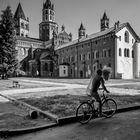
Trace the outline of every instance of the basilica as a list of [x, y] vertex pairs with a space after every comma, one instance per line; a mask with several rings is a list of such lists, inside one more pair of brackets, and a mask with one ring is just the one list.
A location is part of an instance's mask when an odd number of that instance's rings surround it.
[[129, 23], [120, 23], [119, 21], [115, 22], [113, 27], [109, 27], [109, 19], [107, 16], [106, 12], [104, 12], [103, 16], [100, 20], [100, 31], [89, 35], [86, 34], [86, 30], [82, 22], [77, 30], [78, 36], [76, 40], [72, 40], [72, 34], [66, 32], [65, 26], [63, 24], [59, 32], [59, 27], [55, 20], [55, 14], [54, 5], [51, 0], [47, 0], [43, 3], [42, 16], [42, 20], [39, 26], [39, 38], [31, 38], [29, 34], [29, 18], [25, 16], [23, 9], [20, 2], [15, 12], [14, 17], [16, 24], [16, 33], [17, 39], [16, 48], [18, 51], [18, 59], [21, 65], [21, 69], [25, 72], [26, 76], [52, 77], [77, 78], [88, 78], [99, 68], [110, 67], [112, 70], [112, 78], [127, 79], [140, 78], [140, 39]]

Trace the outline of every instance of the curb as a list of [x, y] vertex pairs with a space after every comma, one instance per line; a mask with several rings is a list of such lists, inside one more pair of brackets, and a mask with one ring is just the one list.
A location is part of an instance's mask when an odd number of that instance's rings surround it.
[[[52, 123], [48, 125], [44, 125], [39, 127], [34, 127], [23, 129], [6, 130], [0, 130], [0, 137], [2, 138], [6, 138], [6, 137], [18, 135], [30, 133], [38, 131], [49, 128], [53, 128], [54, 127], [68, 124], [72, 123], [77, 122], [75, 115], [71, 116], [65, 117], [58, 119], [58, 122], [56, 123]], [[127, 112], [129, 111], [136, 110], [140, 109], [140, 105], [135, 105], [137, 106], [131, 106], [123, 108], [121, 108], [117, 109], [116, 113], [118, 114], [119, 113]]]
[[[61, 125], [68, 124], [72, 123], [77, 122], [77, 121], [75, 116], [67, 116], [69, 117], [65, 117], [58, 119], [58, 124]], [[116, 114], [130, 111], [135, 110], [136, 110], [140, 109], [140, 105], [135, 105], [137, 106], [131, 106], [117, 109]]]

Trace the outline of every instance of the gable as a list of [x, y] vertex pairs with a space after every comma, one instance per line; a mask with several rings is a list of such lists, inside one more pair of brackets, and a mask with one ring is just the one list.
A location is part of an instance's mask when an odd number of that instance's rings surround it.
[[125, 24], [121, 24], [121, 25], [118, 29], [117, 28], [115, 32], [116, 32], [117, 35], [120, 31], [121, 33], [123, 29], [124, 31], [124, 29], [128, 31], [134, 38], [135, 40], [139, 40], [139, 37], [133, 29], [129, 23], [123, 23]]

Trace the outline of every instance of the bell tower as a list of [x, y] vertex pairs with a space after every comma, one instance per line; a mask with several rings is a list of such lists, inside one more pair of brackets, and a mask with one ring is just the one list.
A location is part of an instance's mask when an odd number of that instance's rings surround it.
[[15, 24], [16, 34], [18, 36], [28, 37], [29, 35], [29, 18], [27, 17], [26, 19], [24, 12], [22, 8], [21, 3], [19, 3], [14, 15]]
[[101, 20], [100, 19], [101, 23], [101, 31], [103, 31], [109, 28], [109, 19], [106, 14], [106, 13], [105, 11]]
[[42, 21], [39, 25], [39, 38], [44, 41], [46, 41], [50, 40], [53, 36], [53, 32], [54, 30], [57, 34], [58, 30], [58, 26], [56, 22], [55, 21], [55, 17], [54, 4], [52, 4], [51, 0], [47, 0], [45, 1], [47, 2], [43, 3], [42, 16]]
[[84, 37], [85, 37], [85, 29], [82, 23], [81, 22], [80, 28], [78, 30], [78, 38], [80, 39]]

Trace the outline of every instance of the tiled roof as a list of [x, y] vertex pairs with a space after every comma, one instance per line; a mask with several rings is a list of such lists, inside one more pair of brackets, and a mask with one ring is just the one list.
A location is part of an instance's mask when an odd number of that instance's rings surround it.
[[73, 45], [79, 42], [83, 42], [87, 40], [91, 39], [105, 35], [113, 31], [114, 31], [114, 27], [110, 28], [105, 30], [106, 31], [99, 32], [92, 34], [87, 37], [83, 38], [79, 40], [78, 39], [68, 43], [62, 45], [57, 48], [58, 49], [59, 49], [69, 46]]
[[17, 38], [16, 36], [17, 40], [20, 40], [32, 42], [42, 43], [44, 42], [40, 40], [40, 39], [28, 37], [17, 36]]
[[106, 35], [112, 32], [116, 32], [115, 33], [119, 31], [126, 26], [130, 28], [131, 31], [138, 40], [139, 40], [139, 37], [138, 36], [134, 31], [128, 22], [126, 23], [121, 24], [120, 23], [119, 28], [115, 29], [116, 28], [112, 27], [103, 31], [92, 34], [86, 37], [79, 40], [78, 39], [68, 43], [62, 45], [56, 48], [56, 50], [60, 50], [59, 49], [67, 47], [75, 44], [78, 43], [86, 41], [92, 39]]

